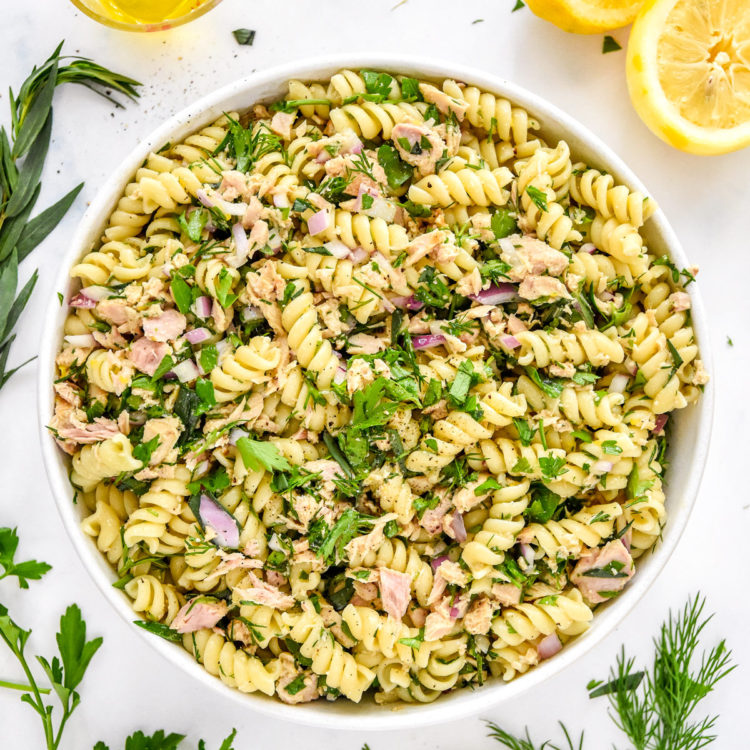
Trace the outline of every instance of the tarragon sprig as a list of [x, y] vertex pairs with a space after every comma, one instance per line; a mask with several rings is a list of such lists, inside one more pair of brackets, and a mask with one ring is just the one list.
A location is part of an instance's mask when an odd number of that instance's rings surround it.
[[55, 227], [65, 214], [82, 188], [82, 183], [34, 218], [30, 218], [41, 189], [40, 179], [48, 151], [52, 128], [52, 102], [55, 88], [62, 83], [77, 83], [92, 89], [118, 106], [123, 106], [112, 97], [111, 92], [117, 91], [131, 98], [137, 97], [137, 82], [121, 74], [113, 72], [86, 58], [61, 56], [62, 42], [39, 68], [35, 67], [23, 83], [16, 96], [11, 88], [9, 93], [11, 122], [9, 131], [0, 126], [0, 388], [20, 366], [8, 371], [7, 362], [10, 347], [15, 337], [13, 330], [33, 291], [37, 278], [36, 271], [17, 295], [18, 265]]

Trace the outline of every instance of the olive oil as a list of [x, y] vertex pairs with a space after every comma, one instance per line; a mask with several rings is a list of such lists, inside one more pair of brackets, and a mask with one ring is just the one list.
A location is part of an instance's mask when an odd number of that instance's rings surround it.
[[185, 16], [210, 1], [208, 0], [87, 0], [85, 4], [91, 10], [112, 21], [128, 24], [155, 24]]

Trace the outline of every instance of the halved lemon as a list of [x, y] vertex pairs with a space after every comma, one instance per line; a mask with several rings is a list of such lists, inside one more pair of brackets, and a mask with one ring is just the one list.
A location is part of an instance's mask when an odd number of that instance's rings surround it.
[[564, 31], [582, 34], [595, 34], [625, 26], [632, 23], [638, 11], [643, 4], [643, 0], [526, 0], [526, 4], [533, 13], [543, 19], [552, 23]]
[[750, 0], [647, 0], [632, 29], [627, 50], [627, 80], [632, 102], [646, 125], [663, 140], [681, 150], [697, 154], [722, 154], [750, 145]]

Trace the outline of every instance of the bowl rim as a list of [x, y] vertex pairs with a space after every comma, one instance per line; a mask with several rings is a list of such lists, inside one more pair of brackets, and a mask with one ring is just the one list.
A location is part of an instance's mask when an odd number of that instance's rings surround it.
[[[247, 95], [247, 108], [262, 98], [263, 87], [280, 86], [290, 79], [321, 80], [342, 69], [371, 69], [409, 73], [431, 79], [451, 78], [466, 81], [522, 107], [545, 122], [584, 143], [591, 162], [604, 166], [624, 184], [648, 194], [642, 183], [617, 154], [580, 122], [542, 97], [496, 75], [472, 67], [414, 55], [354, 53], [306, 58], [257, 72], [215, 90], [169, 118], [131, 150], [98, 191], [79, 224], [60, 263], [44, 320], [38, 367], [38, 411], [43, 460], [60, 516], [80, 559], [106, 599], [129, 624], [136, 616], [122, 593], [111, 587], [115, 574], [102, 565], [103, 558], [93, 542], [82, 533], [67, 474], [60, 469], [59, 452], [46, 427], [52, 415], [52, 385], [56, 352], [65, 308], [59, 304], [53, 292], [68, 290], [69, 269], [87, 248], [94, 230], [100, 231], [110, 206], [152, 149], [166, 143], [178, 131], [189, 133], [210, 121], [207, 115], [234, 97]], [[342, 714], [325, 701], [293, 707], [267, 696], [245, 695], [209, 674], [186, 650], [134, 628], [158, 653], [220, 695], [237, 702], [238, 708], [255, 710], [270, 717], [319, 728], [365, 731], [395, 730], [434, 725], [477, 714], [525, 692], [556, 675], [607, 637], [651, 586], [675, 550], [694, 507], [707, 457], [713, 419], [714, 389], [712, 380], [695, 406], [698, 429], [694, 437], [694, 454], [678, 507], [673, 499], [666, 537], [649, 556], [648, 566], [630, 584], [626, 592], [597, 613], [592, 628], [565, 647], [561, 653], [508, 683], [496, 682], [477, 691], [456, 691], [453, 699], [391, 711], [386, 706], [370, 707], [361, 706]], [[691, 286], [692, 322], [706, 370], [714, 372], [705, 311], [697, 285]], [[659, 209], [650, 220], [669, 256], [682, 267], [689, 265], [677, 236]]]

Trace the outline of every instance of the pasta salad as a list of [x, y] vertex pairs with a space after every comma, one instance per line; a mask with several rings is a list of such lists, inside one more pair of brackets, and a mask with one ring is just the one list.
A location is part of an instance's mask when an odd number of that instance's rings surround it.
[[213, 675], [241, 692], [261, 692], [291, 704], [341, 696], [356, 702], [369, 692], [377, 703], [433, 701], [446, 691], [521, 675], [588, 628], [597, 607], [620, 594], [635, 573], [637, 559], [657, 542], [666, 517], [663, 483], [669, 414], [696, 401], [706, 378], [693, 332], [686, 286], [695, 276], [646, 245], [640, 229], [657, 208], [653, 200], [574, 158], [566, 142], [546, 143], [538, 121], [511, 102], [457, 81], [429, 82], [383, 72], [342, 70], [325, 82], [290, 81], [284, 100], [225, 115], [197, 132], [150, 155], [125, 188], [99, 240], [71, 270], [81, 289], [70, 300], [57, 366], [52, 434], [71, 459], [71, 480], [88, 512], [82, 526], [114, 568], [142, 626], [181, 644]]

